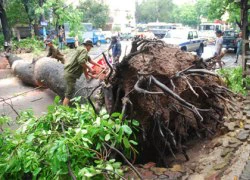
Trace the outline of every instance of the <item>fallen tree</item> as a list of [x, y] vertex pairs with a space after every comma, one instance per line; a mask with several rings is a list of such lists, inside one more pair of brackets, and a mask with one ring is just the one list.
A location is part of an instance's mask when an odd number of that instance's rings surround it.
[[[29, 60], [22, 59], [14, 55], [10, 54], [8, 57], [9, 63], [12, 69], [16, 76], [18, 76], [22, 81], [25, 84], [33, 86], [40, 86], [44, 87], [49, 88], [61, 97], [64, 97], [65, 87], [65, 83], [63, 78], [63, 74], [64, 68], [63, 64], [59, 63], [54, 59], [46, 57], [35, 60], [33, 62], [27, 61]], [[82, 76], [77, 80], [76, 85], [75, 92], [75, 96], [78, 96], [87, 97], [91, 90], [95, 87], [100, 83], [99, 80], [91, 79], [93, 80], [88, 81]]]
[[[89, 101], [92, 94], [100, 87], [104, 95], [104, 101], [108, 112], [110, 113], [118, 111], [123, 113], [123, 118], [133, 118], [139, 120], [141, 125], [141, 132], [138, 136], [140, 140], [142, 154], [145, 161], [155, 161], [159, 164], [167, 166], [166, 156], [170, 154], [175, 157], [175, 152], [178, 151], [182, 152], [188, 161], [188, 156], [186, 152], [185, 142], [194, 137], [202, 137], [216, 134], [216, 133], [223, 121], [223, 115], [235, 107], [228, 105], [233, 93], [225, 87], [219, 76], [205, 69], [206, 65], [202, 60], [191, 54], [169, 46], [160, 41], [137, 40], [132, 43], [132, 47], [131, 51], [114, 69], [108, 64], [111, 70], [105, 81], [94, 88], [97, 84], [96, 81], [86, 82], [83, 77], [77, 83], [76, 91], [83, 86], [92, 89], [91, 93], [86, 93], [86, 89], [77, 95], [82, 96], [89, 95]], [[29, 65], [10, 56], [9, 59], [11, 65], [13, 61], [20, 64], [13, 67], [17, 75], [25, 82], [34, 85], [45, 85], [63, 97], [64, 88], [63, 77], [63, 66], [57, 62], [53, 61], [49, 58], [43, 58]], [[32, 76], [30, 71], [34, 72]]]

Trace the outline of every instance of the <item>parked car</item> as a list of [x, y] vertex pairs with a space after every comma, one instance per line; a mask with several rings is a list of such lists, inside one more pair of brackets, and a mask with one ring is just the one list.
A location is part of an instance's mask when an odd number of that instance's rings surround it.
[[132, 40], [134, 37], [134, 35], [130, 33], [122, 33], [120, 34], [120, 38], [121, 42], [123, 40]]
[[199, 38], [198, 36], [198, 32], [195, 30], [168, 30], [166, 34], [162, 40], [166, 43], [169, 44], [175, 45], [181, 49], [181, 50], [191, 52], [196, 52], [200, 57], [202, 53], [203, 53], [205, 45], [205, 39], [203, 38]]
[[112, 32], [110, 31], [102, 31], [102, 33], [105, 37], [107, 43], [109, 44], [111, 42]]
[[235, 54], [237, 50], [237, 43], [236, 41], [238, 37], [238, 33], [237, 33], [233, 30], [226, 30], [225, 32], [224, 30], [223, 37], [223, 47], [227, 49], [231, 48], [234, 49]]
[[142, 39], [152, 39], [156, 38], [153, 32], [150, 31], [146, 29], [140, 28], [138, 28], [135, 33], [135, 36]]

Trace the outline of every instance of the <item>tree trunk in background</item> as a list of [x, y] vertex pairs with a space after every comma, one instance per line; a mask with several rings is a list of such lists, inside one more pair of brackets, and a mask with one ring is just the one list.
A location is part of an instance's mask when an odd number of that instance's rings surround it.
[[33, 23], [32, 25], [32, 23], [34, 19], [32, 17], [29, 13], [28, 0], [23, 0], [22, 2], [25, 8], [25, 10], [28, 16], [30, 29], [32, 37], [33, 37], [34, 33]]
[[9, 28], [6, 12], [4, 6], [4, 0], [0, 0], [0, 17], [3, 30], [4, 40], [4, 46], [5, 50], [7, 50], [10, 44], [11, 36], [10, 28]]
[[[42, 14], [41, 14], [40, 18], [40, 22], [45, 21], [45, 17], [44, 13]], [[43, 0], [39, 0], [39, 6], [42, 7], [45, 1]]]

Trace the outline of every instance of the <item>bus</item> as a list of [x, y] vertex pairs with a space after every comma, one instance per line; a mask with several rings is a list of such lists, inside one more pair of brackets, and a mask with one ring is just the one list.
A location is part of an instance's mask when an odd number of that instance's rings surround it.
[[148, 31], [152, 32], [155, 36], [159, 38], [163, 38], [168, 30], [171, 29], [175, 28], [170, 24], [169, 24], [162, 22], [150, 22], [152, 23], [148, 23], [147, 26]]
[[201, 23], [199, 26], [199, 35], [200, 37], [208, 39], [209, 42], [213, 42], [216, 38], [216, 36], [215, 32], [218, 30], [223, 30], [223, 25], [219, 23]]
[[182, 28], [182, 24], [180, 23], [172, 23], [156, 22], [150, 22], [152, 23], [148, 23], [147, 26], [148, 30], [154, 33], [155, 36], [159, 38], [163, 38], [168, 30], [173, 29], [178, 29]]

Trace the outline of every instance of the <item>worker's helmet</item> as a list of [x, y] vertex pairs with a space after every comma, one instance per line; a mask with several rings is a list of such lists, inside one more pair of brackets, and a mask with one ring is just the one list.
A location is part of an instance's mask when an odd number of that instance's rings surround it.
[[83, 43], [83, 45], [88, 46], [86, 45], [91, 45], [89, 46], [93, 47], [93, 43], [92, 40], [88, 39], [85, 39]]

